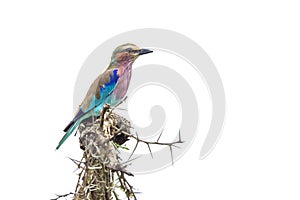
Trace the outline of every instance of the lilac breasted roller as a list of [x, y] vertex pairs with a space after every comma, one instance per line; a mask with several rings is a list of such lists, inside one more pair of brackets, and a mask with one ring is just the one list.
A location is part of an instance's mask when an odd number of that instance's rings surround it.
[[132, 69], [132, 65], [137, 58], [141, 55], [153, 52], [153, 51], [146, 49], [140, 48], [133, 44], [123, 44], [125, 45], [118, 46], [113, 52], [110, 63], [106, 70], [96, 78], [94, 82], [92, 83], [75, 116], [72, 121], [68, 124], [64, 130], [66, 133], [60, 141], [56, 149], [59, 149], [60, 147], [78, 126], [83, 120], [88, 118], [91, 116], [99, 116], [104, 104], [108, 103], [113, 106], [120, 102], [125, 96], [131, 79]]

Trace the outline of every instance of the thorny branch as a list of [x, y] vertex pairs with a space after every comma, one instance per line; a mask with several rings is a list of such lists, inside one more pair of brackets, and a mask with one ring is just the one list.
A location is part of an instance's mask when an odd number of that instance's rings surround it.
[[157, 140], [155, 141], [147, 141], [139, 138], [138, 134], [134, 135], [126, 132], [122, 130], [117, 128], [118, 127], [113, 126], [114, 130], [115, 128], [116, 133], [121, 133], [127, 136], [136, 140], [136, 144], [128, 160], [130, 160], [130, 159], [134, 153], [137, 148], [137, 147], [139, 143], [143, 143], [147, 145], [148, 148], [152, 158], [153, 158], [153, 156], [150, 145], [159, 145], [168, 146], [170, 150], [171, 154], [172, 164], [174, 164], [173, 155], [173, 147], [179, 147], [175, 145], [178, 144], [185, 142], [183, 140], [182, 142], [181, 136], [180, 129], [178, 135], [178, 139], [179, 140], [168, 143], [164, 142], [159, 142], [159, 140], [163, 132], [163, 129], [161, 132]]
[[52, 200], [58, 200], [60, 198], [66, 197], [70, 195], [74, 195], [74, 193], [70, 192], [70, 193], [62, 195], [57, 195], [56, 193], [57, 198], [49, 199]]
[[[63, 195], [55, 195], [58, 197], [51, 200], [57, 200], [61, 198], [65, 198], [70, 195], [73, 195], [73, 200], [84, 200], [97, 199], [104, 200], [117, 199], [115, 200], [124, 199], [118, 195], [123, 194], [128, 200], [132, 199], [136, 200], [136, 193], [126, 178], [126, 175], [132, 175], [130, 172], [126, 171], [124, 164], [135, 159], [130, 159], [136, 150], [139, 143], [143, 143], [147, 146], [152, 157], [151, 145], [163, 145], [169, 147], [171, 153], [172, 165], [173, 163], [173, 147], [177, 147], [176, 144], [184, 143], [181, 138], [180, 130], [178, 136], [178, 140], [168, 143], [159, 141], [163, 132], [163, 130], [156, 141], [147, 141], [140, 138], [137, 133], [133, 134], [130, 133], [131, 127], [130, 122], [121, 116], [113, 112], [112, 112], [118, 105], [114, 107], [105, 104], [98, 119], [96, 120], [92, 117], [83, 122], [78, 128], [80, 144], [81, 149], [83, 149], [83, 155], [81, 161], [70, 158], [80, 171], [78, 175], [78, 179], [74, 194], [73, 192]], [[117, 154], [119, 153], [117, 148], [131, 138], [136, 140], [135, 146], [129, 158], [125, 163], [121, 163], [119, 156]], [[120, 104], [126, 100], [125, 97]]]

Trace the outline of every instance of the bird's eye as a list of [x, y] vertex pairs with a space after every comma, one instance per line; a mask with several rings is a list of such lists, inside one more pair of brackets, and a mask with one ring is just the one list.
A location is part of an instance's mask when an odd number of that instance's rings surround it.
[[132, 52], [132, 48], [127, 48], [126, 51], [128, 52]]

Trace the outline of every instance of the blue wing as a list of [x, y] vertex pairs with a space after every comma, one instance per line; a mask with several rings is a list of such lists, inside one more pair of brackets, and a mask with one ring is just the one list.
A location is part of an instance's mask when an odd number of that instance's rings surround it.
[[90, 87], [88, 92], [81, 105], [78, 111], [73, 119], [64, 130], [65, 132], [79, 119], [92, 110], [96, 107], [104, 104], [108, 100], [106, 100], [114, 90], [116, 87], [118, 83], [119, 77], [118, 73], [118, 69], [109, 69], [111, 70], [107, 70], [96, 79]]
[[60, 141], [58, 146], [55, 148], [58, 149], [64, 142], [72, 133], [77, 127], [87, 114], [96, 108], [101, 109], [100, 107], [104, 105], [104, 103], [107, 103], [109, 97], [112, 93], [116, 87], [118, 83], [119, 77], [118, 73], [118, 69], [114, 68], [116, 69], [111, 69], [107, 70], [96, 79], [90, 87], [89, 90], [80, 107], [79, 110], [73, 119], [66, 127], [64, 130], [66, 133]]
[[92, 98], [93, 99], [86, 99], [88, 100], [87, 102], [83, 101], [83, 106], [84, 108], [85, 104], [89, 104], [88, 109], [92, 109], [100, 105], [104, 106], [102, 105], [105, 103], [109, 103], [109, 97], [116, 87], [118, 83], [119, 77], [118, 73], [118, 69], [110, 69], [112, 70], [108, 70], [103, 74], [99, 77], [98, 86], [95, 93]]

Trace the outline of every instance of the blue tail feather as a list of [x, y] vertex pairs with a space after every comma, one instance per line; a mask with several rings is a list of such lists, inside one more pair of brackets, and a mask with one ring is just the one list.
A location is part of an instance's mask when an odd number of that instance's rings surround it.
[[57, 147], [56, 148], [57, 151], [60, 147], [67, 139], [73, 132], [78, 126], [80, 124], [81, 120], [76, 121], [72, 126], [71, 126], [67, 132], [60, 141]]
[[57, 147], [56, 148], [57, 151], [60, 147], [74, 131], [78, 126], [81, 122], [93, 115], [99, 115], [99, 113], [102, 107], [103, 107], [101, 103], [100, 105], [94, 106], [96, 105], [91, 105], [89, 109], [84, 112], [83, 112], [81, 108], [80, 109], [79, 111], [73, 119], [67, 126], [64, 130], [66, 133], [60, 141]]

